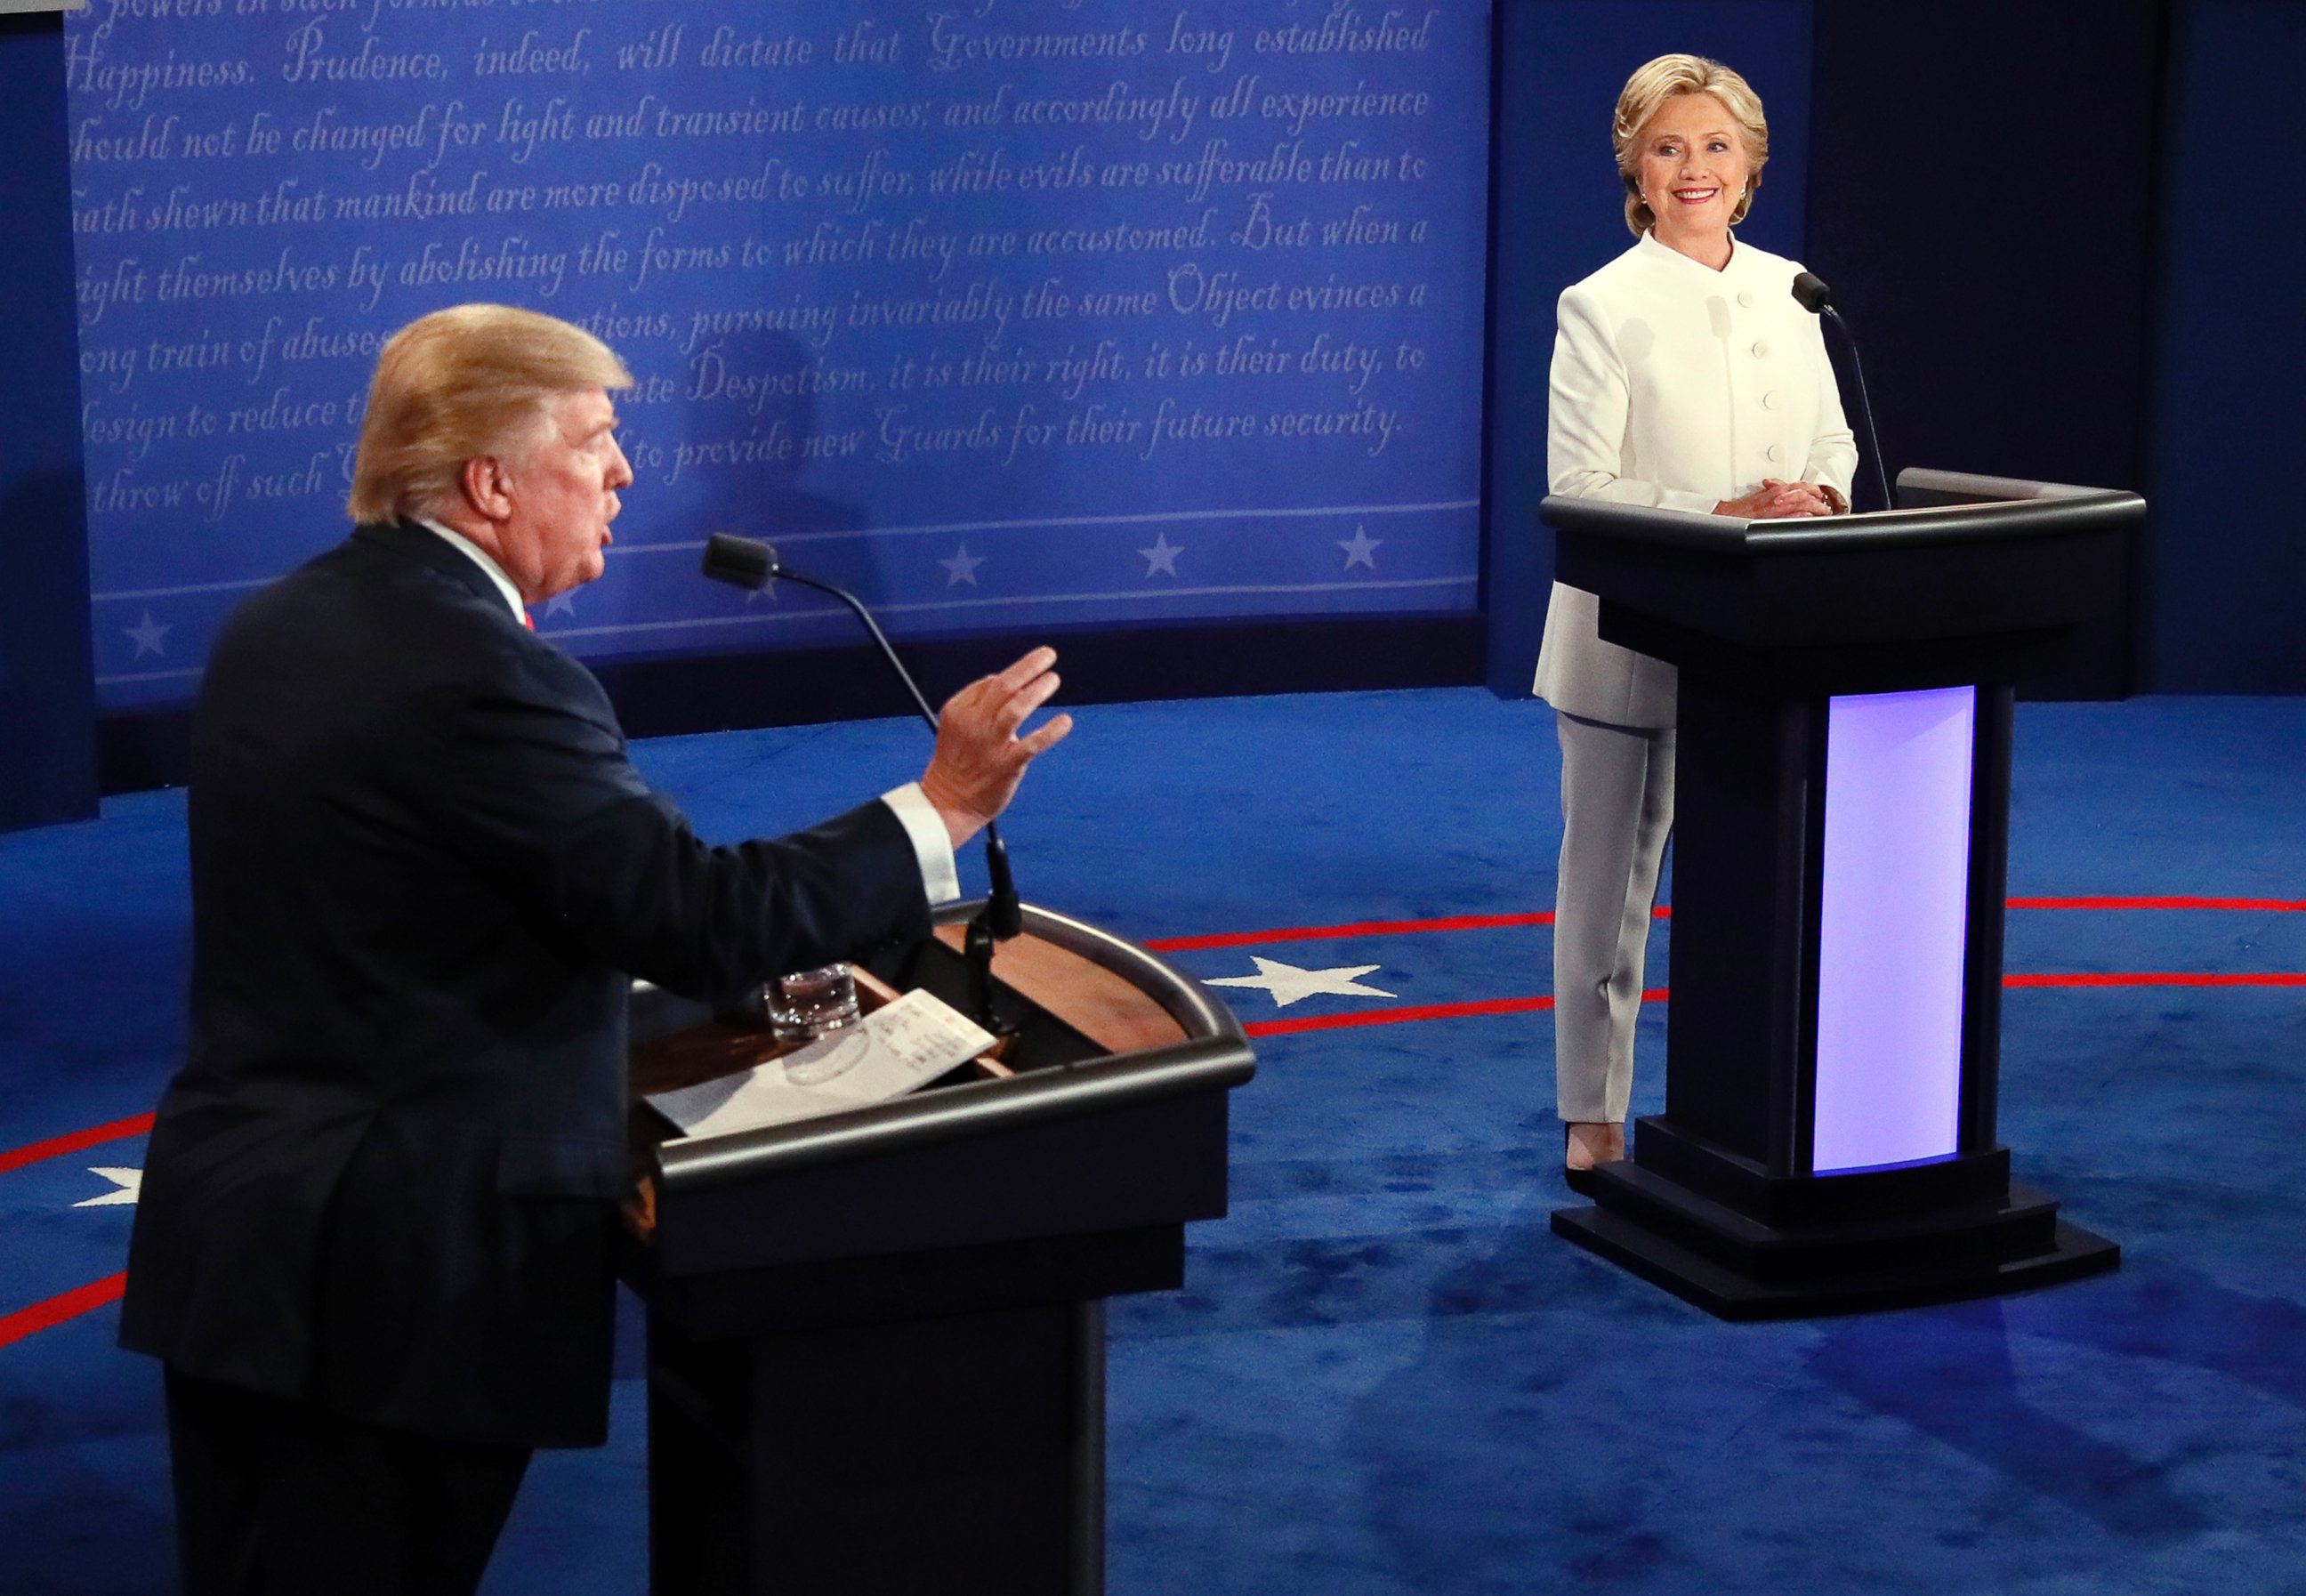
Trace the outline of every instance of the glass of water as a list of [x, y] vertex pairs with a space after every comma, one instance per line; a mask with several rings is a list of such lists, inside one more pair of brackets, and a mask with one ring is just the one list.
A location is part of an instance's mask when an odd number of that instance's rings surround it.
[[808, 1041], [858, 1022], [860, 1013], [858, 995], [849, 964], [839, 962], [778, 976], [766, 984], [764, 996], [772, 1030], [780, 1040]]

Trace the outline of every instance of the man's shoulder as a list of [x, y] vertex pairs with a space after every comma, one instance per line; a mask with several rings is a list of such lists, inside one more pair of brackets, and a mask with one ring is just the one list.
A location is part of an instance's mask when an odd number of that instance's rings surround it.
[[363, 528], [265, 586], [242, 603], [228, 619], [219, 643], [278, 636], [316, 640], [332, 636], [351, 641], [378, 628], [405, 635], [444, 627], [486, 636], [513, 631], [501, 600], [458, 578], [451, 561], [462, 558], [443, 544], [434, 559], [414, 540], [431, 537], [420, 528]]
[[284, 673], [308, 676], [307, 687], [342, 686], [371, 704], [406, 694], [508, 693], [516, 697], [603, 713], [608, 701], [597, 682], [581, 663], [521, 627], [498, 593], [465, 558], [421, 528], [363, 528], [255, 593], [228, 618], [211, 653], [204, 696], [216, 690], [237, 691]]
[[291, 615], [309, 611], [312, 608], [372, 600], [391, 589], [397, 578], [416, 573], [399, 569], [408, 562], [393, 557], [356, 530], [261, 586], [235, 608], [226, 626], [243, 625], [276, 615]]

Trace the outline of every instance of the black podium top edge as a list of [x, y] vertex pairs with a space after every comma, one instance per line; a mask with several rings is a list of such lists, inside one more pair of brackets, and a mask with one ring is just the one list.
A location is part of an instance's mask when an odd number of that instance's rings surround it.
[[1897, 480], [1901, 508], [1834, 516], [1764, 520], [1622, 504], [1606, 500], [1549, 496], [1538, 507], [1539, 520], [1559, 533], [1604, 536], [1619, 542], [1730, 555], [1806, 554], [2015, 541], [2127, 530], [2143, 522], [2146, 500], [2132, 492], [1910, 468]]

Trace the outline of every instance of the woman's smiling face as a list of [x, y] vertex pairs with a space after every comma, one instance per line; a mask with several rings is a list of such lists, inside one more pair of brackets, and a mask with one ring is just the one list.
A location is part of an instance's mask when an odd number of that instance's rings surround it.
[[1679, 247], [1679, 241], [1724, 237], [1749, 180], [1749, 165], [1740, 131], [1726, 106], [1709, 93], [1675, 95], [1661, 106], [1641, 133], [1638, 176], [1642, 192], [1654, 217], [1658, 241]]

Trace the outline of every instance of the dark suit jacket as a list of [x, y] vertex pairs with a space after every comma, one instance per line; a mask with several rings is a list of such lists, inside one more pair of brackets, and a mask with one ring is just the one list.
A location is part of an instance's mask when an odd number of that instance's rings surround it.
[[585, 1445], [603, 1438], [609, 1384], [614, 1204], [627, 1188], [624, 1074], [628, 972], [700, 997], [927, 930], [918, 858], [895, 815], [877, 800], [794, 838], [709, 849], [635, 771], [607, 696], [583, 666], [523, 628], [483, 570], [427, 529], [372, 525], [253, 598], [231, 619], [212, 652], [196, 720], [190, 822], [194, 926], [190, 1054], [158, 1108], [133, 1235], [121, 1341], [193, 1374], [423, 1434], [523, 1445]]

